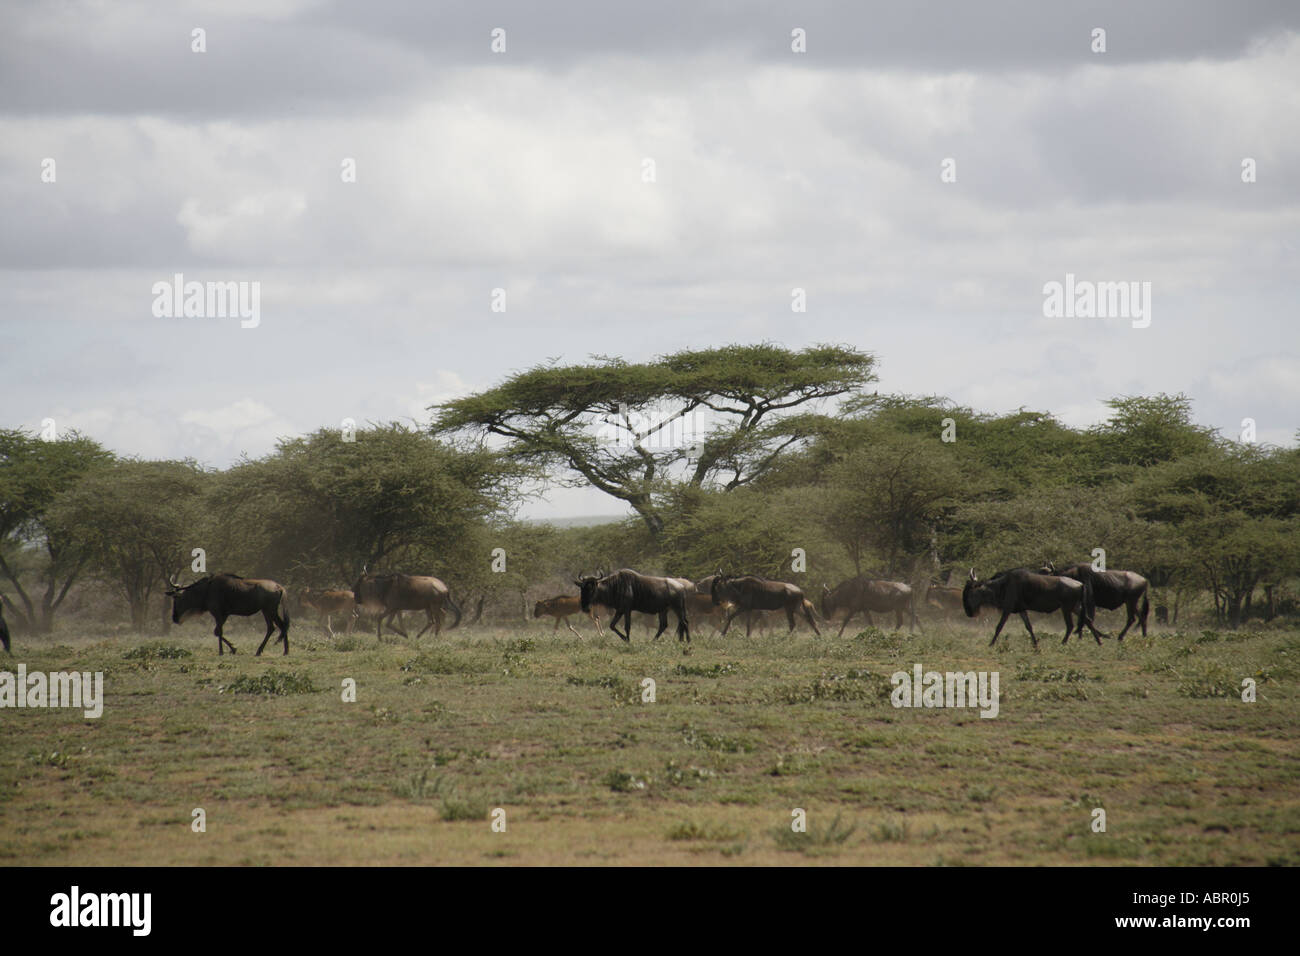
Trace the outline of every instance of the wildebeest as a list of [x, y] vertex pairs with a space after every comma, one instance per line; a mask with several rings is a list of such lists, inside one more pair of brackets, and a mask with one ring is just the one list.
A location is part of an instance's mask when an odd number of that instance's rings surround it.
[[[942, 585], [932, 581], [927, 589], [925, 602], [927, 606], [942, 612], [945, 617], [959, 617], [963, 616], [962, 595], [962, 589]], [[983, 612], [981, 608], [976, 616]]]
[[[1147, 635], [1147, 623], [1149, 611], [1148, 580], [1136, 572], [1115, 570], [1097, 571], [1089, 562], [1077, 563], [1058, 570], [1049, 562], [1044, 569], [1047, 573], [1075, 579], [1090, 584], [1096, 606], [1109, 610], [1116, 610], [1122, 605], [1126, 606], [1127, 618], [1125, 626], [1117, 636], [1117, 640], [1122, 640], [1135, 621], [1139, 621], [1143, 636]], [[1081, 636], [1083, 624], [1081, 620], [1077, 631]]]
[[869, 627], [873, 624], [869, 612], [894, 613], [896, 620], [896, 629], [901, 628], [905, 612], [909, 617], [909, 631], [913, 631], [917, 623], [913, 589], [905, 583], [877, 580], [864, 577], [856, 577], [844, 581], [833, 590], [823, 584], [822, 601], [822, 614], [829, 622], [836, 614], [843, 613], [844, 618], [837, 636], [841, 636], [849, 620], [859, 612], [863, 614]]
[[409, 637], [401, 626], [393, 623], [402, 610], [421, 610], [426, 613], [427, 623], [416, 635], [416, 641], [432, 626], [436, 637], [440, 632], [446, 606], [456, 615], [449, 629], [453, 629], [460, 623], [462, 611], [451, 598], [447, 585], [436, 577], [415, 575], [393, 572], [382, 574], [370, 574], [364, 571], [352, 588], [356, 604], [377, 614], [377, 638], [382, 639], [382, 625], [387, 618], [390, 627], [404, 637]]
[[305, 586], [299, 593], [299, 610], [304, 608], [314, 611], [319, 616], [324, 616], [326, 628], [332, 636], [332, 616], [338, 614], [346, 616], [348, 623], [346, 633], [350, 634], [355, 624], [358, 611], [353, 591], [343, 589], [318, 591]]
[[1019, 613], [1036, 649], [1037, 641], [1028, 617], [1027, 611], [1046, 613], [1062, 610], [1066, 626], [1064, 643], [1068, 641], [1073, 626], [1072, 611], [1077, 610], [1081, 618], [1087, 623], [1100, 646], [1100, 636], [1093, 624], [1095, 609], [1091, 588], [1087, 583], [1068, 578], [1045, 574], [1022, 568], [1001, 572], [986, 581], [978, 580], [972, 567], [963, 590], [963, 606], [967, 616], [974, 617], [980, 607], [985, 605], [1000, 609], [1001, 616], [989, 646], [993, 646], [1010, 614]]
[[[613, 608], [615, 613], [609, 624], [609, 628], [629, 643], [632, 611], [658, 615], [659, 627], [653, 639], [657, 640], [666, 628], [668, 611], [672, 610], [678, 621], [676, 633], [679, 641], [690, 642], [686, 590], [678, 579], [643, 575], [631, 569], [623, 569], [603, 577], [585, 576], [573, 581], [580, 589], [580, 606], [585, 613], [597, 604]], [[625, 632], [619, 631], [617, 625], [620, 618], [625, 620]]]
[[288, 631], [290, 622], [287, 594], [278, 583], [265, 579], [246, 579], [234, 574], [223, 573], [204, 577], [184, 587], [179, 585], [175, 575], [168, 579], [167, 595], [173, 598], [173, 623], [180, 624], [187, 618], [205, 613], [211, 613], [216, 622], [214, 633], [218, 640], [219, 654], [224, 654], [224, 647], [228, 646], [233, 654], [237, 650], [223, 635], [224, 623], [229, 616], [249, 616], [261, 612], [268, 628], [256, 654], [261, 655], [273, 631], [278, 627], [280, 632], [278, 641], [283, 643], [285, 656], [289, 653]]
[[[814, 616], [812, 604], [806, 599], [802, 590], [794, 584], [770, 580], [754, 575], [729, 577], [720, 570], [713, 578], [710, 588], [713, 603], [718, 606], [727, 600], [736, 606], [727, 616], [721, 632], [726, 634], [732, 620], [739, 614], [765, 610], [784, 610], [789, 624], [789, 634], [794, 631], [796, 612], [801, 611], [816, 634], [820, 635]], [[751, 622], [747, 618], [746, 637], [750, 636], [752, 629]]]
[[567, 619], [572, 615], [585, 613], [596, 625], [598, 636], [603, 636], [603, 627], [597, 614], [595, 604], [586, 613], [582, 610], [580, 597], [566, 594], [538, 601], [534, 609], [534, 618], [550, 615], [555, 618], [554, 634], [562, 619], [568, 628], [580, 637], [579, 633]]

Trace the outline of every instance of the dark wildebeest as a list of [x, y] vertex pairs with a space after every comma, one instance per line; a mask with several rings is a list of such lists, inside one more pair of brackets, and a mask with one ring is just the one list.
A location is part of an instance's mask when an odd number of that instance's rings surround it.
[[566, 594], [538, 601], [534, 610], [534, 618], [539, 618], [546, 614], [555, 617], [554, 634], [557, 630], [562, 619], [568, 628], [580, 637], [579, 633], [568, 620], [571, 615], [585, 613], [596, 625], [598, 636], [603, 636], [603, 627], [597, 614], [597, 606], [593, 606], [586, 612], [582, 611], [580, 597]]
[[451, 598], [448, 587], [438, 578], [431, 576], [409, 575], [402, 573], [369, 574], [364, 571], [353, 587], [355, 603], [377, 613], [377, 637], [382, 639], [382, 626], [386, 618], [391, 627], [405, 638], [409, 635], [393, 621], [403, 610], [424, 610], [428, 622], [416, 635], [416, 641], [432, 626], [436, 636], [440, 633], [445, 605], [453, 611], [455, 618], [449, 629], [454, 629], [461, 621], [461, 610]]
[[317, 591], [304, 586], [299, 593], [299, 610], [304, 608], [314, 611], [319, 616], [324, 616], [326, 629], [332, 636], [332, 614], [346, 615], [348, 621], [346, 633], [350, 634], [355, 624], [358, 612], [353, 592], [349, 590], [331, 590]]
[[[1077, 563], [1057, 571], [1049, 561], [1044, 569], [1046, 573], [1059, 575], [1088, 583], [1091, 587], [1096, 607], [1114, 611], [1124, 604], [1127, 612], [1126, 624], [1117, 637], [1121, 641], [1135, 621], [1139, 621], [1143, 636], [1147, 636], [1147, 624], [1149, 609], [1148, 580], [1136, 572], [1115, 570], [1098, 571], [1089, 563]], [[1078, 634], [1082, 633], [1083, 622], [1079, 621]]]
[[279, 627], [279, 640], [284, 646], [283, 654], [289, 654], [288, 630], [290, 622], [287, 594], [278, 583], [265, 579], [246, 579], [234, 574], [223, 573], [204, 577], [184, 587], [178, 585], [175, 574], [169, 579], [166, 594], [173, 598], [173, 623], [180, 624], [187, 618], [205, 613], [211, 613], [216, 622], [214, 633], [218, 640], [219, 654], [224, 654], [224, 647], [228, 646], [233, 654], [237, 650], [223, 635], [224, 623], [229, 616], [250, 616], [260, 612], [266, 621], [267, 632], [256, 654], [261, 655], [273, 631]]
[[871, 612], [894, 613], [896, 618], [896, 630], [901, 627], [905, 612], [909, 617], [909, 631], [914, 630], [917, 622], [915, 611], [913, 589], [905, 583], [870, 579], [863, 577], [856, 577], [844, 581], [833, 590], [823, 584], [822, 603], [822, 614], [829, 621], [838, 613], [846, 614], [836, 637], [841, 636], [850, 619], [859, 612], [863, 614], [868, 626], [872, 626]]
[[[644, 575], [630, 569], [624, 569], [602, 577], [586, 576], [574, 581], [580, 590], [580, 606], [585, 613], [597, 604], [613, 608], [615, 613], [609, 624], [609, 628], [629, 643], [632, 611], [658, 615], [659, 627], [652, 640], [657, 640], [667, 627], [668, 610], [672, 610], [678, 621], [676, 633], [679, 641], [690, 642], [686, 590], [677, 579]], [[625, 618], [625, 632], [618, 630], [617, 625], [620, 618]]]
[[968, 617], [974, 617], [981, 606], [991, 606], [1002, 612], [990, 645], [994, 645], [1010, 613], [1019, 613], [1036, 649], [1037, 641], [1028, 617], [1027, 611], [1048, 613], [1061, 610], [1066, 624], [1064, 643], [1068, 641], [1073, 626], [1072, 611], [1076, 610], [1087, 623], [1100, 646], [1100, 636], [1093, 624], [1095, 609], [1091, 588], [1086, 582], [1032, 571], [1024, 567], [1002, 572], [985, 581], [977, 580], [973, 567], [963, 590], [963, 606]]
[[[813, 615], [813, 607], [799, 587], [789, 583], [770, 580], [754, 575], [730, 577], [720, 571], [712, 578], [711, 593], [713, 603], [719, 605], [727, 600], [736, 606], [726, 617], [722, 630], [724, 636], [735, 616], [763, 610], [784, 610], [789, 624], [788, 633], [792, 633], [796, 624], [795, 613], [801, 611], [816, 634], [821, 635]], [[746, 637], [752, 633], [751, 618], [747, 617]]]

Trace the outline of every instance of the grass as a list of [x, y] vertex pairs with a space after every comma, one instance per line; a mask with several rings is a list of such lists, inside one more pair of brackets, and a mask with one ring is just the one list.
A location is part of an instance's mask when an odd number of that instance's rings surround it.
[[[289, 657], [217, 656], [196, 630], [173, 630], [164, 642], [61, 632], [45, 645], [18, 638], [7, 669], [103, 671], [104, 714], [91, 721], [78, 709], [0, 709], [0, 862], [7, 864], [744, 864], [1300, 865], [1298, 630], [1159, 633], [1096, 644], [1042, 640], [1039, 654], [1017, 630], [990, 650], [985, 628], [929, 625], [923, 635], [874, 630], [815, 638], [806, 631], [696, 636], [688, 658], [673, 641], [550, 634], [544, 623], [378, 642], [370, 634], [329, 642], [303, 634]], [[998, 718], [980, 719], [978, 710], [894, 709], [889, 675], [918, 663], [928, 671], [998, 670], [1002, 697]], [[229, 635], [242, 650], [261, 635], [231, 624]], [[191, 812], [206, 810], [207, 833], [190, 831]], [[1240, 700], [1245, 678], [1256, 681], [1256, 702]], [[806, 832], [790, 829], [794, 809], [806, 812]], [[1090, 829], [1097, 808], [1106, 810], [1106, 833]], [[355, 703], [344, 701], [344, 680], [355, 680]], [[644, 679], [654, 680], [654, 702], [643, 699]], [[497, 807], [510, 825], [492, 829]]]

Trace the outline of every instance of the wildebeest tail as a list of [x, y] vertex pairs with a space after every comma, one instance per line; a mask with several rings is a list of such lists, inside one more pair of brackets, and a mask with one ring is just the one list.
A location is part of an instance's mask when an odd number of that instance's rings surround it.
[[1095, 609], [1096, 611], [1095, 599], [1091, 581], [1086, 578], [1083, 582], [1083, 605], [1081, 613], [1085, 615], [1090, 625], [1095, 623]]
[[460, 607], [453, 600], [448, 592], [446, 599], [447, 604], [453, 612], [455, 616], [454, 620], [448, 629], [453, 629], [458, 626], [462, 618], [462, 612]]
[[1142, 626], [1145, 627], [1148, 618], [1149, 608], [1149, 601], [1147, 593], [1143, 592], [1142, 602], [1140, 610], [1140, 621]]

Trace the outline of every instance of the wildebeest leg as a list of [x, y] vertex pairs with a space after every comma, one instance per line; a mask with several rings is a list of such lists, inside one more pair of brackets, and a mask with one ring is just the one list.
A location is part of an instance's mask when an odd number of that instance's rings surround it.
[[1136, 599], [1132, 599], [1126, 605], [1126, 613], [1127, 617], [1126, 624], [1117, 637], [1117, 640], [1122, 641], [1125, 635], [1138, 617], [1136, 606]]
[[844, 619], [837, 635], [837, 638], [842, 636], [849, 620], [853, 617], [856, 612], [856, 610], [851, 609]]
[[397, 609], [387, 616], [390, 629], [398, 633], [404, 638], [409, 638], [409, 636], [402, 626], [398, 623], [401, 619], [401, 610]]
[[805, 617], [817, 636], [820, 636], [820, 631], [816, 624], [813, 614], [812, 604], [806, 600], [803, 603], [803, 610]]
[[1065, 635], [1062, 644], [1067, 644], [1073, 628], [1073, 620], [1069, 610], [1063, 606], [1062, 611], [1066, 626], [1065, 631]]
[[1001, 631], [1011, 612], [1008, 610], [1003, 612], [989, 646], [992, 647], [996, 642]]
[[752, 632], [753, 617], [754, 611], [751, 609], [746, 612], [746, 637], [749, 638]]
[[[566, 627], [570, 630], [581, 640], [581, 636], [574, 626], [569, 620], [568, 616], [564, 616], [564, 620]], [[556, 621], [557, 627], [553, 631], [554, 634], [558, 629], [559, 617]]]
[[723, 624], [720, 630], [721, 636], [725, 636], [732, 620], [739, 612], [740, 608], [736, 606], [729, 612], [725, 614]]
[[[555, 618], [555, 623], [553, 629], [553, 635], [558, 631], [558, 627], [560, 622], [562, 618], [558, 614]], [[563, 618], [567, 626], [568, 622], [567, 617]]]
[[219, 655], [224, 654], [223, 646], [229, 646], [232, 654], [236, 653], [235, 646], [223, 637], [223, 630], [226, 617], [213, 615], [217, 622], [214, 633], [218, 640]]
[[275, 629], [278, 618], [272, 611], [263, 609], [263, 614], [267, 626], [267, 630], [263, 640], [256, 651], [256, 656], [260, 656]]
[[599, 637], [603, 637], [603, 628], [598, 616], [596, 615], [594, 607], [588, 612], [591, 619], [596, 625]]
[[1022, 620], [1031, 637], [1031, 640], [1035, 649], [1037, 649], [1038, 644], [1026, 611], [1021, 611], [1019, 613]]
[[626, 621], [625, 625], [626, 633], [619, 631], [617, 625], [619, 620], [625, 613], [621, 610], [617, 610], [608, 627], [615, 633], [625, 642], [630, 643], [630, 634], [631, 614], [630, 610], [626, 612]]
[[901, 608], [895, 608], [896, 621], [896, 625], [895, 629], [896, 631], [901, 629], [903, 618], [903, 612]]
[[668, 625], [668, 613], [666, 607], [659, 611], [659, 627], [652, 640], [657, 641], [661, 635], [666, 629]]

